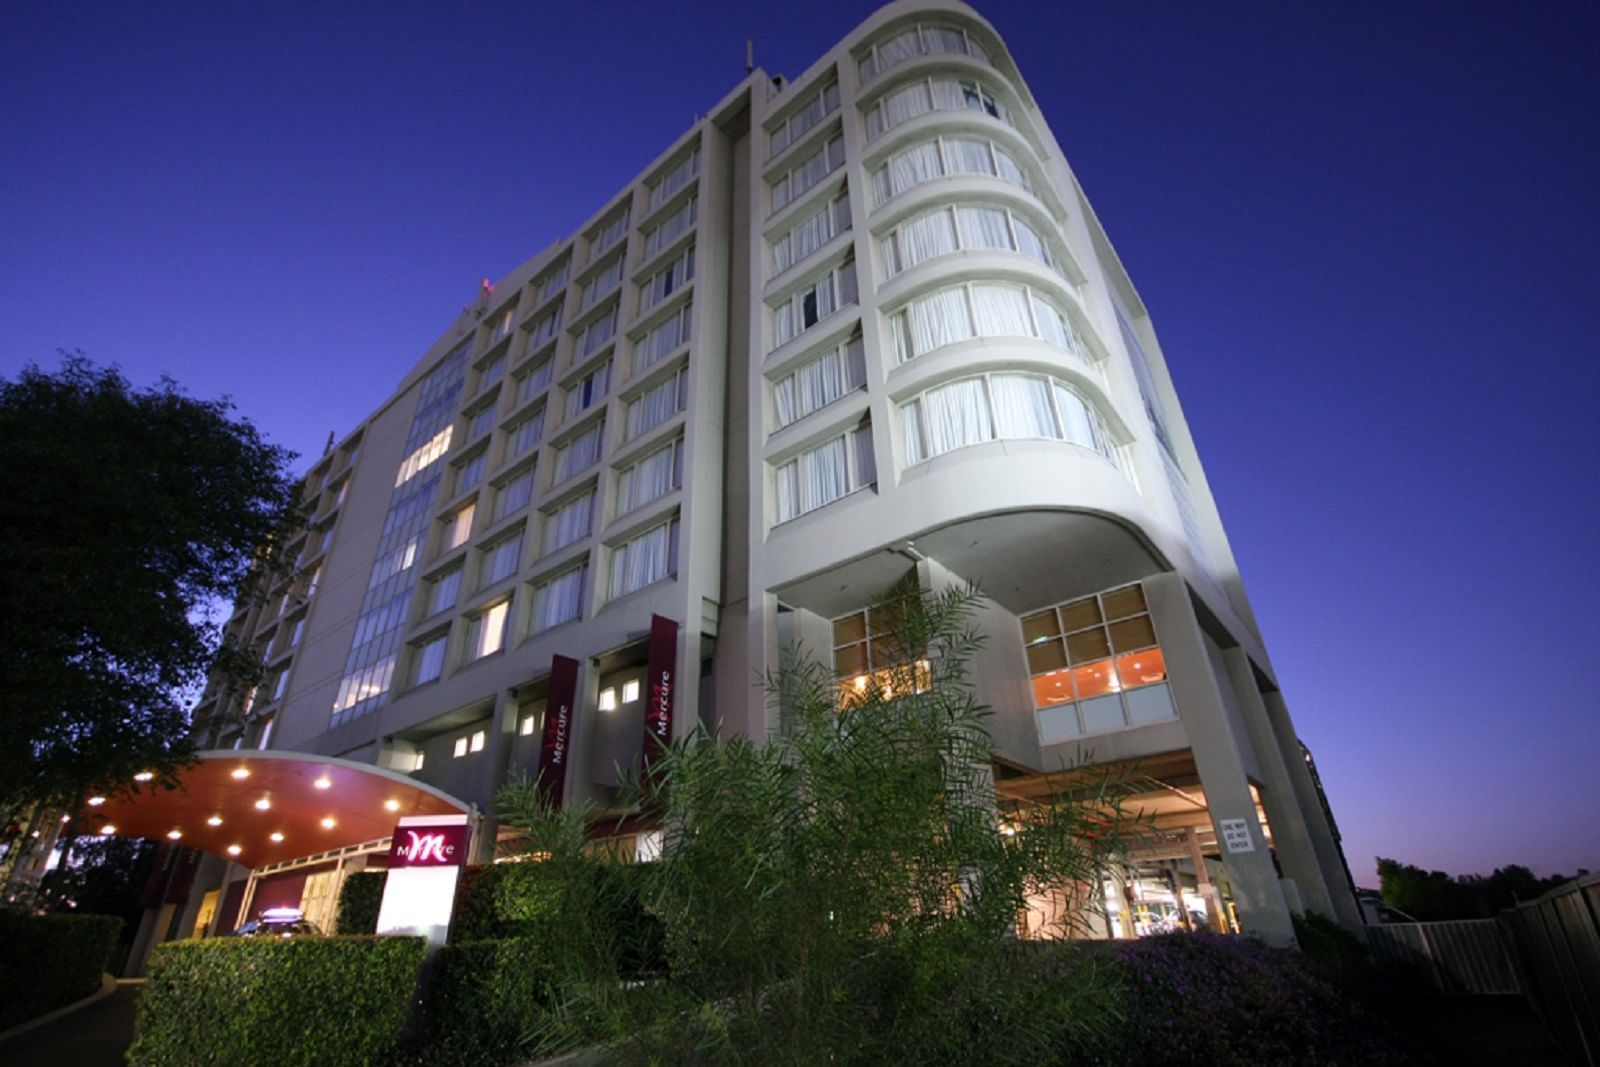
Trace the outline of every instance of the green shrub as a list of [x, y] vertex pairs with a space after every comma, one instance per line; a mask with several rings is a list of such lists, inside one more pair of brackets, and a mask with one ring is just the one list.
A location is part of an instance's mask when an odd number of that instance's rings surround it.
[[489, 1067], [514, 1061], [526, 1036], [544, 1023], [543, 1014], [555, 976], [547, 954], [537, 939], [527, 937], [447, 944], [435, 954], [423, 1005], [423, 1041], [417, 1058], [419, 1063], [467, 1067]]
[[1371, 980], [1372, 970], [1365, 942], [1332, 920], [1316, 912], [1295, 913], [1292, 918], [1297, 939], [1303, 953], [1340, 986], [1352, 989], [1364, 988]]
[[388, 872], [380, 869], [353, 872], [346, 877], [340, 891], [337, 916], [334, 932], [340, 935], [372, 935], [376, 933], [380, 908]]
[[140, 998], [136, 1041], [129, 1053], [130, 1063], [151, 1067], [311, 1065], [337, 1067], [386, 1061], [397, 1049], [426, 947], [421, 937], [337, 937], [296, 939], [234, 938], [167, 943], [154, 949], [148, 980]]
[[450, 935], [451, 942], [471, 942], [510, 937], [539, 937], [557, 918], [564, 895], [563, 886], [552, 877], [545, 864], [531, 862], [492, 864], [468, 867], [462, 870]]
[[108, 959], [124, 921], [117, 916], [59, 914], [34, 917], [0, 911], [0, 1031], [91, 995], [99, 988]]

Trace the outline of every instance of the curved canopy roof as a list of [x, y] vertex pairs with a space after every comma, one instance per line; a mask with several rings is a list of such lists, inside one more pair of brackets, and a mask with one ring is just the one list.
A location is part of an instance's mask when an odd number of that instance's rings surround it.
[[470, 805], [407, 776], [363, 763], [291, 751], [202, 751], [195, 764], [179, 772], [176, 789], [138, 782], [117, 796], [91, 797], [77, 818], [79, 832], [168, 840], [255, 867], [390, 836], [399, 817], [472, 813]]

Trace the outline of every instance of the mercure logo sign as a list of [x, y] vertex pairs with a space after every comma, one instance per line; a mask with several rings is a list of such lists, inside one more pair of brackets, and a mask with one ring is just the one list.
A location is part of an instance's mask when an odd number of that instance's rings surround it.
[[468, 827], [460, 823], [432, 826], [397, 826], [393, 834], [390, 855], [391, 867], [448, 866], [461, 866], [466, 859]]

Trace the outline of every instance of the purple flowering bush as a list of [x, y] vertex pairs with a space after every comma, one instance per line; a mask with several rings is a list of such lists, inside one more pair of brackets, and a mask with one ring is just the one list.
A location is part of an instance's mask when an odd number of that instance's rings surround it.
[[1386, 1038], [1381, 1024], [1367, 1015], [1299, 953], [1269, 947], [1248, 938], [1199, 933], [1175, 933], [1110, 944], [1104, 950], [1122, 969], [1124, 1024], [1112, 1048], [1104, 1050], [1105, 1061], [1123, 1064], [1381, 1064], [1404, 1062]]

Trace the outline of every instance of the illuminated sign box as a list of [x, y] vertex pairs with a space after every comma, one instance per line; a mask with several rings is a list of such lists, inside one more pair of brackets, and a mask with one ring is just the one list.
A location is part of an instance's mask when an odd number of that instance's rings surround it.
[[376, 932], [381, 935], [409, 935], [426, 937], [432, 949], [444, 944], [452, 915], [459, 873], [470, 852], [471, 828], [468, 815], [401, 818], [394, 829], [389, 857], [390, 866], [381, 903]]

